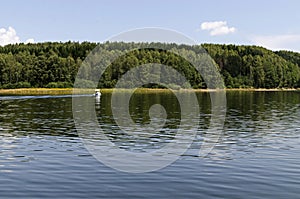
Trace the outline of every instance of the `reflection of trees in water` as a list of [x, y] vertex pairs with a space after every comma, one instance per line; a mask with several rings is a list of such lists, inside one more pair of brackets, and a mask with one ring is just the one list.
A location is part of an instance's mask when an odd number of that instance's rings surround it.
[[[269, 147], [269, 144], [276, 148], [276, 143], [281, 145], [280, 140], [297, 136], [291, 124], [296, 121], [297, 113], [299, 106], [295, 97], [295, 93], [287, 92], [227, 92], [228, 108], [226, 122], [224, 128], [224, 136], [217, 145], [215, 151], [221, 151], [220, 155], [225, 152], [230, 153], [232, 147], [251, 154], [252, 147]], [[169, 93], [156, 93], [152, 94], [136, 94], [131, 100], [130, 112], [133, 120], [140, 125], [149, 123], [149, 116], [148, 112], [150, 107], [154, 104], [160, 104], [164, 106], [168, 113], [168, 122], [164, 127], [167, 129], [176, 129], [180, 121], [180, 110], [179, 105], [176, 101], [176, 97]], [[106, 128], [108, 136], [120, 142], [128, 141], [132, 141], [133, 138], [123, 133], [114, 122], [110, 107], [111, 95], [104, 95], [101, 102], [105, 103], [101, 110], [101, 119], [99, 119]], [[198, 134], [201, 140], [209, 127], [210, 117], [210, 101], [208, 93], [198, 93], [198, 100], [201, 112], [200, 122], [200, 128]], [[157, 142], [163, 141], [165, 135], [169, 135], [171, 139], [175, 132], [165, 130], [153, 135], [152, 138], [157, 138]], [[152, 140], [143, 140], [144, 144], [149, 144]], [[119, 98], [122, 102], [122, 93]]]
[[254, 153], [253, 147], [281, 149], [289, 149], [289, 142], [293, 141], [293, 139], [299, 139], [299, 106], [300, 98], [296, 92], [227, 92], [227, 103], [228, 101], [226, 122], [224, 126], [224, 135], [221, 142], [215, 147], [214, 151], [219, 154], [220, 157], [224, 156], [228, 158], [232, 157], [236, 152], [243, 151], [247, 153]]
[[72, 116], [72, 97], [64, 98], [44, 98], [32, 97], [30, 98], [20, 98], [5, 100], [0, 104], [1, 108], [0, 125], [3, 128], [8, 130], [4, 132], [14, 135], [12, 136], [35, 135], [50, 135], [57, 136], [55, 135], [70, 136], [77, 136]]
[[[234, 158], [240, 155], [253, 154], [256, 148], [289, 149], [289, 143], [299, 140], [300, 102], [299, 93], [295, 92], [235, 92], [227, 92], [227, 111], [226, 122], [224, 128], [224, 134], [220, 141], [216, 146], [212, 154], [216, 157]], [[6, 137], [11, 137], [34, 135], [67, 136], [77, 136], [73, 120], [72, 109], [72, 98], [37, 98], [33, 97], [26, 99], [19, 98], [7, 100], [1, 100], [0, 106], [1, 110], [0, 119], [0, 133], [3, 139]], [[104, 93], [101, 97], [101, 101], [95, 104], [96, 111], [99, 123], [109, 137], [115, 142], [121, 144], [125, 147], [129, 144], [145, 144], [150, 148], [161, 147], [169, 140], [173, 139], [180, 121], [180, 108], [175, 96], [171, 93], [161, 92], [163, 93], [136, 93], [132, 98], [130, 102], [130, 112], [134, 121], [139, 124], [146, 124], [150, 122], [149, 109], [153, 104], [160, 104], [164, 106], [168, 115], [167, 123], [165, 125], [163, 131], [154, 134], [152, 137], [138, 140], [133, 140], [131, 136], [123, 133], [117, 126], [112, 116], [111, 103], [111, 93]], [[200, 111], [200, 127], [196, 141], [201, 146], [203, 135], [209, 126], [210, 118], [210, 102], [209, 93], [197, 93]], [[90, 99], [95, 102], [94, 98]]]
[[[175, 95], [171, 92], [164, 92], [162, 93], [135, 93], [130, 97], [129, 111], [131, 118], [135, 124], [139, 125], [141, 129], [136, 129], [132, 127], [127, 126], [126, 131], [138, 131], [143, 129], [143, 126], [150, 124], [151, 120], [160, 119], [161, 115], [153, 115], [153, 118], [150, 118], [149, 113], [150, 108], [154, 105], [158, 104], [164, 107], [167, 114], [166, 122], [161, 129], [147, 129], [154, 134], [148, 135], [142, 135], [148, 132], [136, 132], [142, 136], [137, 138], [123, 132], [118, 126], [114, 120], [114, 117], [125, 117], [121, 115], [113, 115], [111, 108], [111, 94], [105, 94], [101, 96], [101, 104], [100, 108], [97, 112], [99, 122], [102, 128], [106, 133], [107, 136], [115, 143], [120, 145], [124, 145], [124, 142], [128, 142], [132, 144], [137, 146], [143, 144], [143, 148], [154, 147], [158, 148], [163, 147], [166, 142], [173, 139], [180, 124], [181, 115], [180, 106], [178, 101]], [[129, 94], [125, 92], [117, 94], [121, 103], [123, 98]]]

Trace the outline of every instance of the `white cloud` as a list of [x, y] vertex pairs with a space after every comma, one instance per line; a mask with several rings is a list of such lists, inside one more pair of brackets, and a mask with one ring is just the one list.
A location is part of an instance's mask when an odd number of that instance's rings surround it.
[[[12, 27], [7, 28], [9, 29], [1, 28], [0, 29], [0, 46], [5, 46], [3, 45], [11, 44], [20, 43], [21, 41], [19, 37], [17, 35], [16, 30]], [[24, 42], [27, 43], [34, 43], [34, 39], [30, 38], [32, 39], [28, 39]]]
[[225, 35], [230, 33], [234, 33], [236, 30], [236, 28], [234, 27], [230, 27], [228, 26], [226, 21], [215, 21], [213, 22], [204, 22], [201, 24], [201, 28], [202, 30], [206, 30], [210, 31], [210, 35], [212, 36], [221, 35]]
[[27, 39], [24, 43], [26, 44], [30, 43], [34, 43], [35, 42], [33, 38], [29, 38], [31, 39]]
[[272, 50], [287, 50], [300, 51], [300, 35], [294, 34], [287, 34], [283, 35], [279, 35], [259, 36], [255, 36], [250, 40], [256, 45], [262, 46]]
[[8, 44], [19, 43], [20, 41], [19, 37], [18, 37], [14, 28], [10, 27], [8, 29], [2, 28], [0, 30], [0, 45], [3, 46]]

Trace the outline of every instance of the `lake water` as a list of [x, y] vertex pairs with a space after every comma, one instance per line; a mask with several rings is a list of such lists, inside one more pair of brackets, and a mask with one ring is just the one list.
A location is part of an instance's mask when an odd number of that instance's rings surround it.
[[[162, 169], [152, 172], [136, 174], [117, 171], [96, 160], [87, 150], [77, 133], [73, 119], [72, 106], [72, 96], [0, 96], [0, 197], [42, 198], [80, 198], [84, 197], [93, 198], [300, 198], [300, 92], [227, 92], [227, 112], [223, 134], [211, 153], [204, 158], [198, 156], [203, 136], [209, 124], [210, 114], [210, 99], [208, 93], [197, 93], [201, 114], [199, 123], [201, 127], [198, 132], [193, 144], [176, 162]], [[146, 123], [149, 119], [148, 111], [150, 105], [158, 102], [165, 106], [169, 113], [167, 121], [170, 137], [172, 139], [172, 129], [176, 129], [180, 120], [178, 103], [172, 94], [163, 93], [137, 94], [132, 98], [130, 111], [133, 119], [136, 123]], [[124, 138], [114, 130], [115, 125], [110, 108], [111, 94], [102, 94], [100, 103], [95, 106], [99, 123], [106, 129], [106, 133], [114, 138], [121, 148], [132, 147], [132, 141], [128, 137]], [[166, 142], [166, 135], [162, 133], [148, 140], [153, 147], [159, 147]]]

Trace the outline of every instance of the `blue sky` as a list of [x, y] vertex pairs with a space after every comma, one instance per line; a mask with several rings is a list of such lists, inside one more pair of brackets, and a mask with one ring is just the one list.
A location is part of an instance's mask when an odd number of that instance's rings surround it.
[[87, 0], [83, 1], [75, 0], [29, 0], [23, 1], [11, 0], [1, 2], [0, 23], [0, 45], [17, 42], [24, 42], [29, 39], [34, 42], [55, 41], [104, 41], [111, 36], [130, 29], [146, 27], [157, 27], [171, 29], [181, 32], [194, 40], [198, 43], [226, 43], [260, 45], [274, 50], [281, 49], [286, 49], [300, 52], [300, 1], [294, 0], [277, 0], [272, 1], [264, 0], [241, 1], [237, 0], [209, 0], [205, 1], [197, 0], [125, 0]]

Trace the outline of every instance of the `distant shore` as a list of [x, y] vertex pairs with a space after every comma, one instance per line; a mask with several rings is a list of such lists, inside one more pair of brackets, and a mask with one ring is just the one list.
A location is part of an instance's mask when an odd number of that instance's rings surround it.
[[[0, 95], [4, 96], [5, 95], [63, 95], [82, 94], [92, 94], [94, 91], [94, 89], [79, 89], [73, 90], [73, 88], [22, 88], [20, 89], [0, 89]], [[250, 91], [255, 92], [266, 91], [264, 92], [271, 91], [300, 91], [300, 89], [289, 88], [267, 89], [261, 88], [257, 89], [251, 88], [235, 88], [233, 89], [225, 89], [225, 91]], [[169, 90], [165, 89], [155, 89], [145, 88], [141, 88], [136, 91], [139, 92], [149, 93], [156, 92], [165, 92]], [[188, 92], [192, 91], [197, 92], [213, 92], [218, 90], [212, 89], [181, 89], [176, 91]], [[109, 93], [113, 92], [113, 88], [111, 88], [100, 89], [102, 93]], [[125, 92], [130, 91], [127, 89], [118, 89], [119, 92]]]
[[65, 95], [72, 94], [73, 89], [71, 88], [20, 88], [18, 89], [0, 89], [0, 95]]

